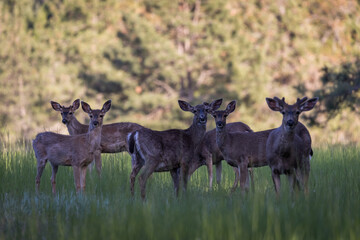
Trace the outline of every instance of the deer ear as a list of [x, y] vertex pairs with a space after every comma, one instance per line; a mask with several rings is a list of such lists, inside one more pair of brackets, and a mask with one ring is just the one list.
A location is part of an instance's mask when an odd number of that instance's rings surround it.
[[89, 114], [93, 111], [92, 110], [90, 106], [85, 102], [81, 101], [81, 104], [83, 111]]
[[182, 100], [178, 100], [178, 103], [180, 107], [183, 111], [188, 111], [193, 112], [194, 108], [193, 106], [192, 106], [188, 103], [187, 102]]
[[102, 111], [106, 113], [106, 112], [110, 110], [111, 106], [111, 100], [107, 100], [109, 101], [105, 102], [101, 110]]
[[283, 108], [283, 106], [279, 103], [278, 98], [273, 98], [275, 99], [270, 98], [266, 98], [266, 101], [270, 109], [274, 111], [281, 111]]
[[72, 109], [73, 111], [77, 110], [80, 106], [80, 99], [76, 99], [73, 103], [72, 105]]
[[230, 113], [234, 111], [236, 106], [236, 101], [231, 101], [227, 106], [225, 111], [229, 114]]
[[223, 99], [216, 99], [218, 100], [213, 100], [215, 101], [211, 102], [210, 107], [211, 105], [211, 110], [214, 111], [216, 110], [221, 106]]
[[59, 103], [52, 101], [50, 101], [52, 108], [56, 111], [61, 111], [62, 109], [61, 105]]
[[312, 98], [300, 105], [300, 110], [303, 111], [308, 111], [313, 109], [317, 102], [319, 98], [317, 97], [313, 98]]

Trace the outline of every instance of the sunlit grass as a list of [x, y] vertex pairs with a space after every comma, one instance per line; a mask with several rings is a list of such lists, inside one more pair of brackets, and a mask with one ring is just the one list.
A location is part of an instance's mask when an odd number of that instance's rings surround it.
[[244, 195], [239, 190], [231, 194], [230, 189], [234, 179], [234, 172], [224, 161], [222, 185], [209, 190], [206, 168], [202, 167], [192, 176], [187, 193], [181, 192], [179, 198], [175, 198], [170, 173], [154, 173], [147, 182], [147, 202], [142, 202], [140, 198], [139, 187], [137, 182], [135, 197], [131, 197], [129, 187], [130, 159], [127, 154], [102, 155], [104, 168], [100, 179], [93, 170], [87, 177], [86, 194], [76, 195], [71, 167], [60, 167], [57, 176], [57, 195], [52, 197], [50, 180], [51, 167], [47, 166], [41, 179], [40, 194], [35, 194], [36, 161], [31, 147], [25, 146], [3, 151], [0, 156], [0, 239], [135, 239], [314, 239], [357, 239], [360, 233], [360, 155], [358, 147], [331, 146], [315, 149], [315, 154], [311, 162], [310, 194], [306, 197], [301, 193], [292, 195], [288, 188], [286, 177], [282, 177], [281, 197], [277, 199], [274, 191], [269, 168], [265, 167], [255, 170], [255, 190]]

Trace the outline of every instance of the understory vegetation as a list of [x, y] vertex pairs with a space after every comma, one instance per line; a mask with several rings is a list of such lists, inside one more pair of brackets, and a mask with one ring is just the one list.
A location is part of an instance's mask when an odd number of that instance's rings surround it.
[[147, 185], [147, 200], [142, 202], [137, 181], [135, 197], [131, 197], [129, 188], [130, 158], [127, 154], [103, 154], [103, 169], [101, 178], [93, 171], [87, 175], [86, 193], [77, 195], [74, 187], [72, 167], [60, 167], [57, 176], [57, 196], [52, 196], [50, 179], [51, 167], [47, 166], [41, 179], [40, 194], [35, 193], [36, 160], [31, 147], [24, 144], [17, 148], [6, 147], [0, 156], [0, 239], [170, 239], [346, 239], [358, 239], [360, 232], [360, 174], [360, 152], [357, 146], [326, 146], [314, 149], [314, 156], [311, 161], [310, 193], [307, 197], [301, 192], [291, 194], [287, 184], [287, 179], [282, 177], [281, 197], [277, 198], [273, 188], [269, 167], [255, 169], [255, 190], [244, 195], [239, 190], [230, 194], [230, 189], [234, 179], [233, 170], [224, 161], [221, 187], [215, 184], [213, 189], [209, 189], [206, 168], [202, 167], [192, 175], [187, 193], [181, 192], [179, 198], [175, 198], [170, 173], [156, 173], [151, 176]]

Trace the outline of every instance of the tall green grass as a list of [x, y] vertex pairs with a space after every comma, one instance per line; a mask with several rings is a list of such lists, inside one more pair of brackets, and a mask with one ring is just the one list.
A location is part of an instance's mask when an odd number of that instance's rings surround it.
[[147, 185], [147, 200], [143, 203], [140, 198], [139, 187], [137, 182], [135, 198], [131, 197], [129, 188], [130, 158], [127, 154], [102, 155], [103, 161], [102, 178], [98, 177], [94, 171], [88, 174], [87, 179], [86, 194], [76, 195], [71, 167], [60, 167], [57, 176], [57, 196], [51, 195], [51, 167], [47, 166], [41, 179], [40, 194], [36, 196], [35, 189], [36, 161], [31, 147], [24, 147], [2, 150], [0, 157], [0, 239], [162, 239], [338, 239], [358, 239], [360, 231], [360, 155], [358, 147], [329, 146], [316, 149], [311, 163], [310, 194], [306, 197], [302, 193], [290, 194], [286, 178], [282, 178], [281, 197], [277, 198], [274, 192], [269, 167], [255, 169], [255, 191], [243, 195], [239, 190], [231, 194], [230, 189], [234, 178], [232, 169], [223, 161], [223, 180], [221, 185], [209, 190], [207, 186], [207, 174], [204, 166], [192, 175], [187, 193], [181, 192], [180, 197], [175, 198], [170, 173], [156, 173], [151, 176]]

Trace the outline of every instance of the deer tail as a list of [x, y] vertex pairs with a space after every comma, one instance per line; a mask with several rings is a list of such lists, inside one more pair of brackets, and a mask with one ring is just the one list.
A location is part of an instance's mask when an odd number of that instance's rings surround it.
[[127, 139], [129, 151], [130, 154], [133, 154], [135, 150], [135, 141], [134, 137], [136, 133], [136, 131], [129, 133], [127, 137]]

